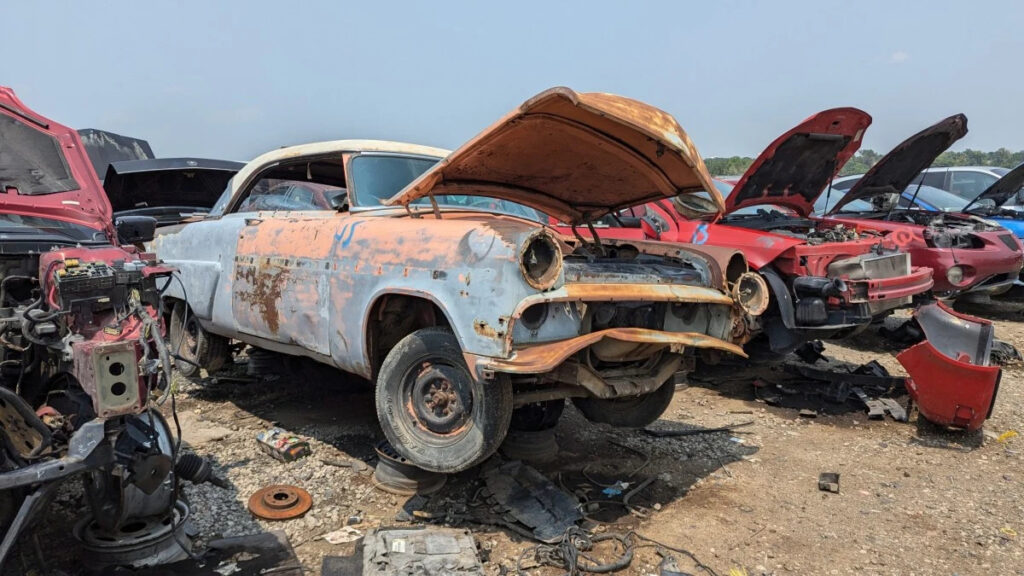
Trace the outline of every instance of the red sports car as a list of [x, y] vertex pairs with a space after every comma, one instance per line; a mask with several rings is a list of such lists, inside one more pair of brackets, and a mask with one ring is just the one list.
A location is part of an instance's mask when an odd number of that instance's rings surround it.
[[845, 193], [826, 214], [821, 223], [832, 226], [843, 225], [865, 232], [883, 234], [909, 253], [915, 265], [931, 267], [935, 272], [935, 291], [939, 296], [954, 297], [970, 293], [998, 294], [1009, 290], [1017, 279], [1024, 259], [1020, 245], [1012, 232], [993, 222], [975, 215], [930, 211], [901, 206], [900, 197], [905, 190], [913, 196], [912, 181], [944, 151], [967, 132], [967, 118], [956, 114], [912, 136], [893, 149], [877, 163]]

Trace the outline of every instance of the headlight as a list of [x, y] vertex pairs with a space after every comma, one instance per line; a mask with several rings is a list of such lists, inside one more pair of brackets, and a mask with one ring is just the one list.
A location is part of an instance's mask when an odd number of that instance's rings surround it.
[[546, 232], [542, 230], [528, 237], [520, 253], [520, 268], [525, 279], [530, 286], [542, 291], [552, 288], [560, 275], [562, 267], [562, 254], [557, 242]]
[[732, 297], [744, 312], [753, 316], [758, 316], [766, 310], [769, 304], [769, 290], [766, 282], [760, 274], [755, 272], [746, 272], [739, 277], [732, 287]]
[[947, 279], [951, 284], [955, 285], [959, 285], [963, 280], [963, 269], [959, 266], [951, 266], [947, 271], [946, 275]]

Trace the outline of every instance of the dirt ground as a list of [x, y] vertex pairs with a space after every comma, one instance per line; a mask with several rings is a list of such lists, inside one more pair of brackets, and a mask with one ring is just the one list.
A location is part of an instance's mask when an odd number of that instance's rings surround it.
[[[634, 488], [648, 478], [653, 481], [633, 497], [635, 515], [617, 503], [595, 503], [591, 516], [600, 532], [635, 532], [670, 546], [687, 550], [718, 574], [879, 574], [924, 575], [1024, 574], [1024, 372], [1019, 364], [1005, 367], [995, 412], [982, 431], [970, 434], [945, 431], [912, 416], [910, 423], [869, 419], [858, 409], [812, 418], [757, 400], [752, 379], [785, 379], [778, 367], [721, 367], [695, 374], [688, 389], [679, 390], [659, 427], [710, 428], [752, 421], [737, 430], [674, 438], [655, 438], [640, 431], [614, 429], [588, 423], [570, 405], [555, 431], [560, 450], [556, 461], [535, 466], [547, 477], [591, 501], [621, 499], [621, 495], [602, 495], [602, 486], [621, 481]], [[354, 520], [359, 530], [392, 525], [406, 499], [375, 490], [369, 473], [327, 464], [323, 460], [359, 460], [375, 464], [373, 445], [380, 440], [371, 392], [360, 382], [349, 382], [329, 370], [310, 368], [288, 376], [207, 380], [202, 385], [180, 381], [177, 407], [188, 447], [212, 458], [231, 486], [227, 490], [208, 485], [187, 488], [200, 545], [210, 539], [276, 529], [286, 531], [306, 574], [320, 574], [323, 557], [352, 554], [356, 544], [329, 544], [320, 537]], [[476, 469], [454, 477], [422, 507], [433, 521], [472, 528], [490, 574], [514, 573], [517, 557], [535, 543], [507, 529], [472, 523], [480, 481]], [[245, 504], [253, 491], [272, 483], [296, 484], [312, 493], [313, 509], [302, 518], [281, 522], [254, 521]], [[257, 450], [255, 435], [273, 424], [311, 439], [314, 455], [292, 463], [279, 463]], [[842, 346], [827, 343], [825, 354], [835, 359], [858, 363], [876, 359], [894, 373], [901, 373], [892, 347], [871, 330]], [[963, 308], [996, 320], [996, 336], [1024, 349], [1024, 305], [1002, 303]], [[656, 546], [637, 547], [633, 561], [621, 574], [658, 574], [661, 557]], [[79, 501], [68, 495], [51, 514], [47, 532], [55, 532], [57, 524]], [[820, 472], [840, 473], [839, 494], [818, 490]], [[680, 552], [672, 552], [683, 572], [703, 573]], [[48, 571], [74, 574], [56, 555]], [[21, 567], [33, 566], [33, 553], [21, 550]], [[529, 574], [561, 574], [556, 568], [540, 568]], [[1013, 429], [1023, 435], [1002, 440], [997, 437]]]

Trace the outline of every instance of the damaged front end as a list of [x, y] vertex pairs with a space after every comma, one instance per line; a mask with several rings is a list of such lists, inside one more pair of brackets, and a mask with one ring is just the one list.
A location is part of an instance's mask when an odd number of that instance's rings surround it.
[[993, 343], [993, 325], [989, 321], [956, 312], [939, 301], [919, 308], [913, 316], [926, 338], [896, 356], [908, 373], [907, 388], [921, 415], [933, 423], [972, 431], [977, 430], [992, 413], [1001, 377], [1001, 368], [990, 365], [990, 354]]
[[[154, 522], [182, 517], [175, 507], [172, 469], [175, 463], [169, 429], [151, 401], [166, 394], [172, 362], [164, 342], [157, 279], [168, 276], [171, 270], [155, 265], [152, 255], [142, 254], [131, 245], [152, 239], [153, 219], [128, 218], [116, 223], [76, 132], [37, 115], [22, 104], [9, 89], [0, 87], [0, 189], [6, 190], [0, 203], [0, 490], [0, 567], [21, 535], [67, 479], [82, 477], [92, 512], [77, 533], [88, 551], [90, 542], [108, 548], [131, 534], [123, 528], [135, 519], [155, 517]], [[171, 555], [184, 552], [177, 545]], [[181, 521], [170, 522], [178, 530]]]

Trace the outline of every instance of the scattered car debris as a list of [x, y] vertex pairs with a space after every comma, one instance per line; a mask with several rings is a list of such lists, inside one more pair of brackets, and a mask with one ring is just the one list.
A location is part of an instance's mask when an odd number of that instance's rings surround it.
[[818, 489], [821, 491], [825, 491], [839, 494], [840, 489], [839, 484], [840, 474], [835, 472], [823, 472], [819, 475], [818, 484]]
[[256, 438], [261, 450], [279, 460], [286, 462], [294, 461], [307, 456], [311, 454], [310, 442], [276, 427], [259, 433]]
[[363, 537], [363, 533], [361, 531], [350, 526], [346, 526], [342, 528], [325, 534], [321, 538], [331, 544], [339, 544], [353, 542]]
[[251, 512], [258, 517], [267, 520], [286, 520], [299, 517], [306, 513], [312, 506], [312, 496], [305, 490], [293, 485], [272, 485], [261, 489], [252, 494], [248, 502], [248, 507]]
[[431, 494], [441, 489], [446, 483], [447, 475], [421, 469], [413, 465], [403, 457], [402, 458], [386, 440], [379, 443], [375, 448], [378, 458], [378, 462], [374, 470], [373, 477], [374, 486], [383, 491], [396, 495], [409, 496], [416, 494]]
[[1022, 362], [1024, 359], [1019, 351], [1012, 343], [998, 339], [993, 339], [992, 345], [992, 349], [990, 353], [990, 362], [997, 365], [1004, 366]]
[[972, 431], [981, 427], [993, 410], [1001, 377], [1001, 368], [989, 365], [993, 338], [993, 327], [990, 321], [956, 312], [939, 301], [918, 308], [913, 316], [926, 336], [925, 340], [898, 354], [897, 358], [909, 375], [906, 381], [907, 388], [921, 415], [936, 424], [961, 428]]
[[362, 461], [357, 459], [341, 460], [337, 459], [324, 459], [319, 460], [324, 464], [331, 466], [353, 469], [352, 470], [357, 473], [361, 473], [368, 472], [370, 469], [369, 465]]
[[134, 518], [116, 530], [107, 530], [92, 516], [83, 517], [73, 528], [73, 534], [83, 548], [82, 560], [84, 565], [92, 569], [99, 569], [116, 566], [145, 567], [172, 563], [191, 557], [191, 541], [185, 533], [186, 524], [189, 520], [190, 507], [180, 499], [169, 513]]
[[482, 473], [485, 483], [488, 500], [498, 507], [498, 513], [506, 514], [532, 531], [533, 537], [542, 542], [557, 542], [569, 527], [575, 526], [582, 518], [577, 498], [561, 489], [535, 469], [519, 461], [510, 461], [494, 465]]
[[469, 530], [428, 526], [424, 527], [374, 530], [366, 535], [363, 546], [363, 576], [403, 576], [417, 574], [430, 575], [435, 574], [484, 575], [483, 567], [477, 554], [477, 545]]
[[[250, 535], [211, 540], [201, 557], [191, 558], [164, 565], [133, 569], [130, 574], [134, 576], [255, 576], [265, 575], [282, 576], [303, 576], [303, 570], [285, 533], [281, 531], [269, 531]], [[97, 576], [119, 576], [126, 573], [121, 569], [109, 569], [100, 572]]]

